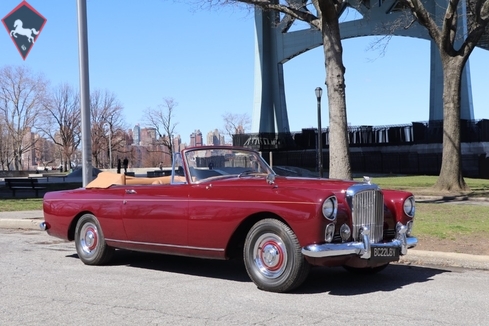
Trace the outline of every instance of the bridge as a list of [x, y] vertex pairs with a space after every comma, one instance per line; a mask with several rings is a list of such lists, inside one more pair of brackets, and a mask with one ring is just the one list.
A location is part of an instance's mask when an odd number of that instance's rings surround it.
[[[322, 45], [321, 33], [313, 28], [301, 30], [290, 30], [294, 20], [289, 16], [270, 11], [265, 12], [258, 9], [255, 12], [256, 40], [255, 75], [255, 85], [252, 124], [252, 133], [285, 133], [290, 132], [288, 118], [284, 85], [283, 64], [297, 56], [307, 51]], [[430, 77], [430, 88], [429, 121], [436, 121], [443, 120], [443, 74], [441, 62], [437, 47], [431, 40], [425, 28], [415, 22], [408, 29], [400, 28], [389, 31], [381, 26], [394, 26], [393, 23], [407, 16], [408, 10], [400, 0], [346, 0], [344, 4], [343, 12], [349, 8], [353, 8], [361, 15], [360, 19], [342, 22], [340, 26], [342, 39], [366, 36], [385, 35], [389, 33], [395, 36], [409, 36], [427, 40], [431, 42], [430, 55], [431, 60]], [[474, 120], [470, 79], [470, 68], [467, 62], [462, 79], [461, 102], [461, 119], [468, 120]], [[440, 21], [444, 18], [445, 9], [433, 0], [425, 1], [426, 8]], [[467, 3], [462, 0], [465, 5], [460, 7], [459, 32], [463, 34], [472, 16], [467, 15]], [[477, 46], [489, 51], [489, 26]], [[305, 3], [305, 0], [291, 0], [287, 2]]]

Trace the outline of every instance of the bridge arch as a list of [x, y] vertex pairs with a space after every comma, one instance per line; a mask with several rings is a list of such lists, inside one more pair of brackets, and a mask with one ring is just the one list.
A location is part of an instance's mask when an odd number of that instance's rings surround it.
[[[311, 28], [300, 30], [290, 31], [291, 19], [276, 12], [255, 9], [255, 71], [252, 132], [290, 132], [284, 84], [284, 63], [303, 53], [323, 45], [320, 32]], [[388, 25], [407, 13], [398, 0], [351, 0], [346, 2], [344, 9], [353, 8], [361, 15], [360, 19], [342, 22], [340, 26], [342, 39], [347, 39], [365, 36], [380, 36], [386, 34], [385, 30], [378, 27]], [[430, 92], [429, 117], [430, 121], [443, 119], [443, 74], [441, 62], [436, 45], [432, 42], [425, 28], [416, 23], [407, 29], [398, 29], [392, 32], [392, 36], [408, 36], [427, 40], [431, 42], [430, 51]], [[470, 78], [470, 69], [467, 61], [462, 78], [462, 88], [461, 119], [474, 120]], [[432, 0], [428, 9], [440, 19], [444, 14], [444, 10]], [[465, 28], [466, 20], [461, 18], [461, 28]]]

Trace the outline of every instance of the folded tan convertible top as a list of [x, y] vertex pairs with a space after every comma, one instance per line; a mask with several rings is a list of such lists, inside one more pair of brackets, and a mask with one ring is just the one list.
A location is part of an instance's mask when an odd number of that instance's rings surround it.
[[[127, 176], [123, 174], [119, 174], [111, 172], [100, 172], [97, 177], [86, 186], [86, 188], [108, 188], [113, 185], [137, 185], [160, 184], [170, 184], [171, 180], [171, 176], [167, 176], [152, 178], [142, 178]], [[186, 181], [184, 177], [176, 176], [174, 181], [182, 182]]]

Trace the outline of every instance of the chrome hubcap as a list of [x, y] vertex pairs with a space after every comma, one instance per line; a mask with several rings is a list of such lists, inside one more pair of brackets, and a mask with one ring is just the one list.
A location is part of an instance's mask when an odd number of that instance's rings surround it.
[[97, 228], [94, 224], [90, 223], [86, 223], [82, 228], [81, 232], [80, 233], [80, 246], [83, 251], [84, 254], [89, 255], [93, 254], [96, 249], [97, 249], [98, 239], [98, 233]]
[[287, 254], [285, 245], [280, 237], [271, 233], [261, 235], [255, 244], [253, 254], [254, 263], [260, 272], [265, 276], [269, 278], [276, 278], [280, 276], [285, 269], [287, 262]]

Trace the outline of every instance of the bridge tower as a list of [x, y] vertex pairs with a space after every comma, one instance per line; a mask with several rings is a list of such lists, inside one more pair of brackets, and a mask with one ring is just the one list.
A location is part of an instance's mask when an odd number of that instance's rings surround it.
[[[284, 86], [283, 64], [302, 53], [322, 45], [322, 39], [319, 31], [311, 29], [288, 31], [294, 21], [288, 16], [280, 17], [279, 13], [271, 11], [263, 11], [255, 9], [255, 74], [252, 125], [252, 132], [269, 133], [290, 131], [288, 119]], [[386, 34], [380, 27], [393, 23], [399, 17], [406, 14], [405, 9], [398, 0], [347, 0], [344, 4], [346, 10], [347, 6], [354, 8], [362, 15], [361, 19], [340, 23], [342, 39], [364, 36], [382, 35]], [[436, 46], [431, 40], [425, 28], [416, 23], [409, 28], [396, 30], [392, 35], [399, 36], [409, 36], [429, 40], [431, 44], [430, 53], [430, 90], [429, 121], [443, 120], [443, 74], [441, 60]], [[461, 95], [461, 119], [474, 120], [473, 110], [469, 63], [467, 62], [463, 73]], [[437, 20], [441, 21], [446, 10], [435, 1], [431, 0], [424, 4], [430, 12], [434, 13]], [[465, 32], [467, 24], [465, 14], [461, 11], [460, 28]], [[305, 0], [290, 0], [290, 2], [301, 2]], [[461, 5], [462, 11], [465, 11], [465, 5]]]

